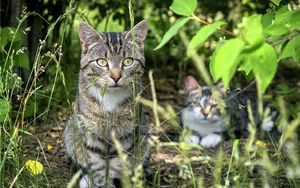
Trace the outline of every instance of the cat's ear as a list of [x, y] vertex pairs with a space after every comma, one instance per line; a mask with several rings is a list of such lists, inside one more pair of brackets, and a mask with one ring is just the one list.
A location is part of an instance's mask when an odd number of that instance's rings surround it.
[[129, 31], [127, 33], [125, 37], [125, 39], [131, 40], [133, 38], [132, 35], [134, 35], [134, 38], [139, 42], [144, 42], [144, 41], [146, 38], [148, 30], [148, 24], [146, 20], [144, 20], [142, 21], [137, 24]]
[[226, 91], [223, 83], [222, 82], [218, 82], [216, 85], [216, 88], [221, 94], [226, 95]]
[[189, 92], [196, 89], [202, 91], [202, 88], [198, 83], [195, 78], [191, 76], [187, 76], [185, 80], [185, 89]]
[[78, 27], [78, 32], [81, 43], [83, 53], [84, 52], [86, 52], [88, 48], [88, 46], [101, 39], [102, 39], [101, 35], [93, 28], [88, 24], [85, 22], [81, 22]]

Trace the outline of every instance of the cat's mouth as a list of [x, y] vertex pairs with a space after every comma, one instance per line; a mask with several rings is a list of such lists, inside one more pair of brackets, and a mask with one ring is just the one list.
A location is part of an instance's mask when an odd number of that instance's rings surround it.
[[111, 88], [117, 88], [122, 87], [122, 86], [115, 84], [117, 85], [109, 86]]
[[117, 90], [122, 88], [122, 86], [117, 84], [110, 86], [107, 87], [111, 90]]
[[200, 122], [206, 124], [204, 123], [210, 124], [215, 123], [221, 120], [217, 119], [203, 119], [201, 120], [200, 121]]

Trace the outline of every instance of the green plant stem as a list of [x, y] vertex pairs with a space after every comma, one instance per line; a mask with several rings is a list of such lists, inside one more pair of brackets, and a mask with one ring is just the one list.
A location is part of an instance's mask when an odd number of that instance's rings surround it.
[[155, 123], [156, 128], [158, 129], [160, 126], [160, 124], [158, 114], [158, 108], [157, 99], [156, 95], [154, 82], [153, 77], [153, 70], [150, 70], [149, 72], [149, 76], [151, 88], [152, 95], [153, 105], [153, 112]]
[[229, 176], [232, 164], [234, 154], [235, 154], [238, 148], [239, 142], [239, 140], [237, 139], [235, 139], [233, 145], [232, 151], [229, 164], [228, 168], [225, 182], [225, 186], [227, 187], [231, 186], [229, 184]]
[[[151, 87], [152, 97], [153, 105], [152, 107], [154, 119], [155, 123], [156, 131], [158, 131], [160, 126], [160, 124], [158, 114], [158, 108], [157, 99], [156, 95], [154, 82], [153, 75], [153, 70], [150, 70], [149, 73], [149, 78]], [[157, 181], [159, 188], [160, 186], [160, 181], [161, 183], [160, 176], [160, 165], [158, 165], [158, 183]], [[156, 146], [156, 152], [159, 153], [160, 151], [160, 144], [159, 142]]]

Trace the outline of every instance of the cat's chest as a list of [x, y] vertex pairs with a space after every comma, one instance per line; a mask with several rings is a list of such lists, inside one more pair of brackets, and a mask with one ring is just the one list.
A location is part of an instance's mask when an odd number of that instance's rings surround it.
[[184, 109], [182, 113], [182, 123], [188, 128], [196, 132], [202, 136], [205, 136], [212, 133], [225, 131], [224, 130], [224, 126], [223, 128], [222, 121], [221, 119], [217, 119], [211, 120], [204, 119], [198, 116], [192, 111], [191, 111], [188, 109]]
[[132, 96], [132, 95], [129, 88], [121, 89], [119, 91], [115, 92], [109, 92], [102, 95], [101, 94], [97, 88], [93, 87], [91, 87], [88, 92], [88, 95], [92, 96], [101, 107], [103, 111], [112, 112], [119, 108], [120, 104]]
[[121, 135], [126, 134], [134, 129], [135, 124], [135, 120], [134, 113], [132, 106], [128, 105], [129, 106], [122, 107], [118, 107], [118, 109], [112, 112], [102, 111], [104, 110], [99, 110], [98, 113], [91, 117], [83, 115], [84, 114], [78, 114], [79, 120], [84, 127], [84, 131], [97, 135], [101, 137], [106, 134], [106, 137], [110, 137], [112, 131], [114, 131], [117, 135]]
[[124, 106], [119, 106], [115, 111], [111, 112], [105, 112], [105, 110], [99, 120], [100, 122], [103, 120], [104, 120], [112, 125], [110, 126], [119, 126], [133, 122], [134, 118], [134, 109], [132, 105], [128, 105]]
[[220, 121], [211, 122], [207, 122], [203, 121], [204, 122], [194, 121], [192, 120], [191, 122], [187, 124], [187, 127], [194, 131], [198, 132], [201, 136], [205, 136], [212, 133], [222, 132], [222, 122]]
[[111, 112], [109, 112], [104, 109], [99, 109], [98, 113], [94, 115], [93, 121], [94, 119], [94, 123], [96, 123], [98, 127], [108, 126], [109, 127], [122, 127], [129, 126], [134, 120], [134, 111], [132, 105], [128, 105], [124, 106], [119, 106], [118, 108]]

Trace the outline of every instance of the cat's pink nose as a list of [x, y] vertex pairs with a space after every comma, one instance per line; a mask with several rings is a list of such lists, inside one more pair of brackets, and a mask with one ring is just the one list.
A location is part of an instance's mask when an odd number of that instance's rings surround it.
[[122, 70], [119, 68], [112, 68], [110, 71], [110, 77], [117, 83], [120, 79], [122, 76]]
[[211, 106], [205, 106], [207, 107], [203, 107], [201, 111], [202, 111], [202, 114], [206, 117], [210, 114], [211, 110]]

